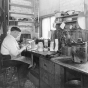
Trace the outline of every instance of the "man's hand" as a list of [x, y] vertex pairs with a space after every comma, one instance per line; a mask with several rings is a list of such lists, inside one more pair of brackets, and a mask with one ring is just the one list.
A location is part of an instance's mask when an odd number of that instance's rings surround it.
[[26, 44], [26, 45], [22, 47], [24, 51], [25, 50], [26, 50], [29, 45], [30, 44]]
[[26, 48], [30, 45], [28, 44], [24, 45], [26, 46]]
[[23, 45], [22, 50], [26, 50], [26, 46], [24, 46]]

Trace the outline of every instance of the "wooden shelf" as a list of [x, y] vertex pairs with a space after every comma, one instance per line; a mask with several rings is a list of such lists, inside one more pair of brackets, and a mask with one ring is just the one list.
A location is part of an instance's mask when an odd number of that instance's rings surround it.
[[[33, 26], [29, 26], [23, 25], [14, 25], [12, 26], [19, 27], [29, 27], [33, 28]], [[8, 25], [11, 26], [13, 25]]]
[[77, 32], [81, 32], [83, 31], [79, 28], [80, 29], [70, 29], [68, 30], [64, 29], [64, 31], [72, 32], [73, 31]]
[[11, 22], [18, 22], [29, 23], [35, 23], [32, 21], [26, 21], [14, 20], [8, 20]]
[[78, 14], [72, 14], [74, 15], [69, 15], [57, 17], [60, 18], [65, 18], [69, 17], [78, 16]]
[[33, 28], [33, 26], [29, 26], [23, 25], [19, 25], [16, 27], [29, 27]]
[[[20, 3], [21, 2], [16, 2], [9, 0], [5, 0], [9, 3], [7, 3], [8, 5], [8, 9], [7, 7], [8, 11], [7, 10], [8, 18], [8, 24], [9, 28], [11, 26], [20, 27], [18, 28], [22, 29], [22, 34], [31, 34], [31, 30], [33, 30], [34, 26], [34, 19], [33, 21], [34, 15], [34, 1], [32, 0], [24, 0], [22, 4], [22, 2]], [[25, 10], [20, 10], [23, 9]]]
[[17, 12], [9, 11], [9, 13], [18, 14], [25, 15], [29, 15], [33, 16], [33, 14], [29, 14]]
[[[73, 23], [78, 21], [76, 20], [72, 21], [66, 21], [63, 23]], [[55, 23], [57, 24], [61, 24], [63, 22], [58, 22], [60, 23]]]
[[9, 5], [14, 6], [26, 8], [34, 8], [31, 6], [22, 5], [20, 4], [10, 3]]
[[73, 20], [75, 21], [67, 21], [64, 23], [70, 23], [77, 22], [77, 20]]

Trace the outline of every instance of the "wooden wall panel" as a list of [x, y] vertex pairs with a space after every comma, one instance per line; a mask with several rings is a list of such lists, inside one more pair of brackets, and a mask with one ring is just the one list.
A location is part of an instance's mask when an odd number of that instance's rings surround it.
[[64, 11], [73, 10], [80, 11], [84, 11], [84, 0], [60, 0], [60, 11]]

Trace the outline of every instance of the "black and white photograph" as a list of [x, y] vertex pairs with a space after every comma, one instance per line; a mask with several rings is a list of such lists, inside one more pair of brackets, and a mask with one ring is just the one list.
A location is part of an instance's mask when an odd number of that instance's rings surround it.
[[0, 0], [0, 88], [88, 88], [88, 0]]

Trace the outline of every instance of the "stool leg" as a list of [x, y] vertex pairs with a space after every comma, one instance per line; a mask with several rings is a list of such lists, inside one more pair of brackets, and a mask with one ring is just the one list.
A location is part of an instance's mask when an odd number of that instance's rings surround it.
[[5, 76], [5, 87], [3, 88], [20, 88], [19, 85], [19, 80], [17, 71], [15, 67], [13, 68], [14, 67], [10, 67], [6, 69]]
[[6, 88], [6, 69], [4, 69], [3, 72], [4, 79], [3, 80], [3, 88]]
[[[12, 75], [13, 73], [12, 77], [13, 85], [11, 85], [15, 87], [13, 88], [15, 88], [16, 85], [16, 88], [20, 88], [19, 85], [19, 78], [18, 74], [17, 69], [15, 66], [12, 72], [13, 72]], [[15, 84], [15, 85], [14, 86], [14, 84]]]

